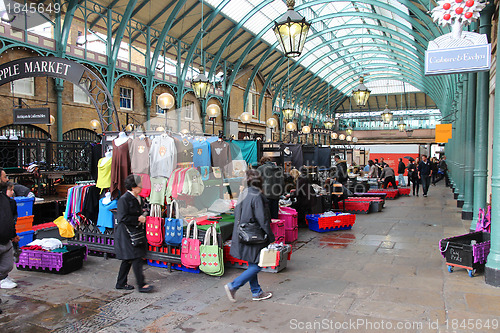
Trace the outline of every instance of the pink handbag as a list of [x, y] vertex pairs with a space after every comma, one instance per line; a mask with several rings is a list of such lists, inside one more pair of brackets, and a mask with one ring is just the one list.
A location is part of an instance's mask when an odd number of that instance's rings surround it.
[[[198, 231], [197, 226], [194, 220], [188, 223], [186, 231], [186, 236], [182, 239], [181, 252], [181, 262], [185, 267], [190, 268], [197, 268], [201, 265], [200, 252], [200, 246], [201, 242], [198, 238]], [[190, 238], [191, 225], [193, 225], [193, 238]]]

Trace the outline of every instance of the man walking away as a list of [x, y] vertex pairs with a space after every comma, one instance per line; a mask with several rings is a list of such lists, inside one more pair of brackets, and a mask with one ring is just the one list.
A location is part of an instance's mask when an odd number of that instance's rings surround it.
[[383, 182], [383, 188], [386, 189], [388, 185], [388, 183], [391, 183], [394, 189], [396, 189], [398, 188], [396, 184], [395, 175], [394, 171], [386, 162], [384, 169], [383, 169], [380, 177]]
[[448, 174], [447, 169], [448, 171], [446, 160], [446, 156], [442, 156], [442, 157], [439, 163], [438, 174], [434, 183], [434, 185], [438, 182], [444, 178], [445, 178], [445, 184], [448, 188], [450, 186], [449, 177], [448, 179]]
[[418, 168], [418, 172], [419, 178], [422, 184], [423, 194], [424, 197], [427, 197], [428, 188], [429, 188], [432, 171], [430, 162], [428, 160], [426, 155], [422, 155], [422, 161], [419, 163]]
[[406, 168], [406, 167], [403, 161], [402, 162], [402, 158], [399, 158], [398, 169], [398, 181], [400, 186], [405, 187], [406, 185], [404, 175]]
[[348, 184], [347, 183], [347, 164], [345, 160], [341, 160], [339, 155], [334, 155], [334, 159], [336, 163], [336, 168], [335, 179], [340, 183], [344, 185]]
[[280, 197], [284, 192], [284, 176], [282, 168], [278, 166], [274, 163], [270, 157], [265, 156], [260, 159], [261, 165], [256, 169], [260, 174], [262, 178], [262, 189], [264, 195], [268, 201], [271, 215], [271, 219], [278, 219], [279, 209], [279, 201]]

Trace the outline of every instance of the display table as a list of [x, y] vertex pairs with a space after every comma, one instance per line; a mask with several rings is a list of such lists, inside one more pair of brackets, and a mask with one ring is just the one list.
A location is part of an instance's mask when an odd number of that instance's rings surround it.
[[67, 200], [66, 198], [58, 196], [49, 196], [43, 198], [44, 200], [39, 201], [35, 200], [33, 209], [34, 213], [34, 225], [36, 225], [54, 221], [58, 217], [62, 215], [65, 209]]

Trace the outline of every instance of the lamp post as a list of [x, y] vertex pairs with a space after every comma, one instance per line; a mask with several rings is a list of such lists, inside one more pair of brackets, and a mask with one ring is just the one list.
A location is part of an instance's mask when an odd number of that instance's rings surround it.
[[294, 132], [298, 129], [297, 128], [296, 124], [292, 121], [291, 121], [287, 123], [286, 128], [289, 132], [289, 142], [291, 142], [292, 132]]
[[284, 52], [287, 57], [297, 57], [301, 54], [309, 29], [310, 25], [303, 16], [302, 16], [294, 10], [295, 2], [294, 0], [288, 0], [286, 1], [288, 9], [286, 13], [275, 22], [274, 32]]
[[[306, 145], [308, 142], [308, 135], [311, 131], [311, 130], [310, 126], [306, 125], [302, 127], [302, 133], [306, 135]], [[314, 137], [313, 140], [314, 142]]]
[[100, 124], [99, 120], [93, 119], [90, 121], [90, 125], [93, 131], [96, 132], [97, 129]]
[[352, 95], [355, 101], [358, 106], [365, 106], [367, 102], [371, 92], [364, 84], [364, 78], [360, 76], [359, 83], [353, 90]]
[[157, 101], [158, 106], [164, 111], [165, 117], [165, 128], [168, 128], [167, 123], [167, 114], [168, 110], [175, 106], [175, 100], [173, 96], [169, 93], [163, 93], [158, 96]]
[[273, 141], [273, 131], [276, 126], [277, 128], [278, 122], [275, 117], [270, 117], [272, 118], [267, 119], [266, 124], [271, 130], [271, 141]]
[[47, 124], [48, 130], [48, 140], [51, 140], [51, 129], [50, 131], [51, 126], [55, 123], [55, 117], [52, 115], [50, 115], [49, 119], [49, 123]]
[[251, 122], [252, 116], [249, 112], [243, 112], [240, 116], [241, 121], [245, 124], [245, 139], [250, 138], [246, 135], [248, 134], [247, 129], [247, 124]]
[[220, 107], [216, 104], [212, 104], [207, 107], [207, 113], [209, 121], [212, 121], [213, 133], [214, 136], [215, 134], [215, 123], [216, 119], [220, 114]]

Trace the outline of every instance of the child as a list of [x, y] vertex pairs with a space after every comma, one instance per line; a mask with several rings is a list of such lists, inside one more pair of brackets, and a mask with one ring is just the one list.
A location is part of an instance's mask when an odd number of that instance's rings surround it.
[[7, 196], [7, 192], [12, 195], [13, 185], [12, 183], [7, 182], [5, 183], [1, 183], [0, 190], [0, 288], [9, 289], [17, 287], [16, 283], [9, 279], [8, 274], [13, 269], [13, 247], [12, 242], [18, 242], [20, 238], [16, 235], [15, 226], [15, 218], [17, 218], [17, 208], [14, 200]]

